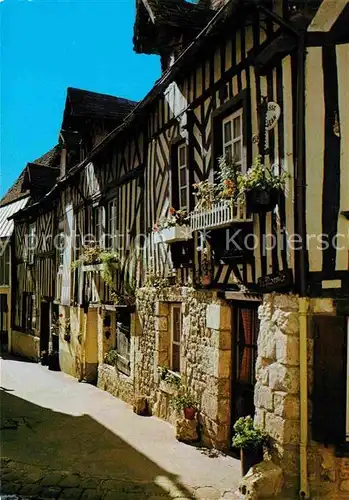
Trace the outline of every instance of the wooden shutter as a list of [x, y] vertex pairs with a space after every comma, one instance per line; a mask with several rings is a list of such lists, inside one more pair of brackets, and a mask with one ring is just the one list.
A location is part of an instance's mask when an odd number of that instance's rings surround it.
[[345, 439], [346, 393], [346, 323], [344, 317], [328, 316], [313, 317], [314, 343], [314, 382], [312, 399], [313, 403], [312, 420], [312, 439], [326, 444], [336, 444], [343, 443]]

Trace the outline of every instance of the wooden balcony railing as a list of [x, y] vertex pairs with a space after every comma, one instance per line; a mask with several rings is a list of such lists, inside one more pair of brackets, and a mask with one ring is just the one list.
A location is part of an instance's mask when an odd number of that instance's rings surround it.
[[252, 214], [249, 214], [244, 200], [238, 200], [235, 204], [230, 203], [226, 200], [222, 200], [221, 202], [214, 203], [210, 209], [204, 210], [194, 210], [190, 215], [190, 226], [192, 231], [224, 228], [234, 223], [248, 222], [252, 222], [253, 220]]

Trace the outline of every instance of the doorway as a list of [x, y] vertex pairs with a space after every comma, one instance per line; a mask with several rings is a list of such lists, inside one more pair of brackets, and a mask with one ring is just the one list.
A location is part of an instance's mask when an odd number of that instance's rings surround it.
[[50, 302], [41, 302], [41, 307], [40, 330], [40, 352], [44, 351], [49, 352], [50, 327]]
[[7, 350], [8, 342], [8, 298], [7, 294], [0, 294], [0, 339], [1, 351], [6, 350]]
[[240, 303], [233, 307], [233, 362], [231, 422], [231, 429], [238, 418], [250, 415], [253, 416], [255, 411], [254, 402], [255, 368], [257, 357], [257, 341], [259, 329], [258, 310], [259, 302]]

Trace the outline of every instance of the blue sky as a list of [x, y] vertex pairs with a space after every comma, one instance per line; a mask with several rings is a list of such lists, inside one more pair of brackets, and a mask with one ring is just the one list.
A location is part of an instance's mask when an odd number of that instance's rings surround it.
[[56, 144], [65, 100], [66, 88], [70, 86], [140, 100], [146, 94], [160, 74], [160, 66], [158, 57], [135, 54], [132, 49], [133, 26], [135, 14], [135, 0], [0, 0], [1, 64], [1, 170], [0, 197], [4, 194], [28, 162], [42, 155]]

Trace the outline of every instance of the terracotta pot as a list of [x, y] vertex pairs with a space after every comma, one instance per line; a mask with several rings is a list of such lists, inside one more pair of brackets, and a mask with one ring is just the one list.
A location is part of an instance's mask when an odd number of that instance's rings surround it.
[[193, 408], [184, 408], [184, 415], [187, 420], [193, 420], [195, 416], [196, 412], [197, 411]]
[[210, 275], [203, 275], [201, 279], [202, 285], [209, 285], [211, 283], [211, 279]]
[[241, 467], [242, 476], [245, 476], [251, 467], [263, 461], [263, 450], [262, 446], [257, 448], [248, 448], [240, 449]]

